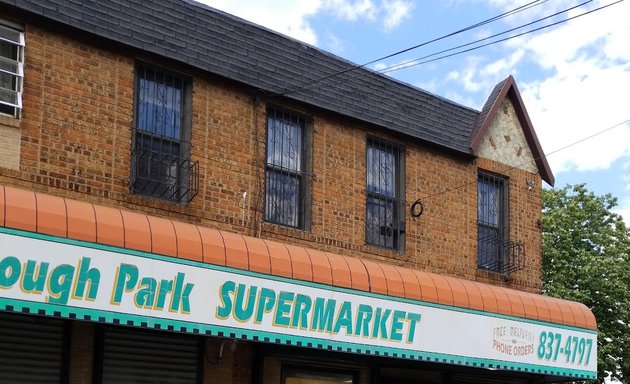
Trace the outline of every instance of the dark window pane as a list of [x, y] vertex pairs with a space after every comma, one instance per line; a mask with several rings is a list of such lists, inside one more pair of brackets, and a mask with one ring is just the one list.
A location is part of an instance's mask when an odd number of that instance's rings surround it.
[[12, 44], [2, 41], [0, 41], [0, 72], [10, 73], [16, 75], [21, 75], [20, 67], [20, 61], [19, 52], [20, 48], [16, 45]]
[[[5, 85], [0, 85], [0, 101], [3, 105], [7, 105], [16, 107], [20, 105], [20, 97], [19, 93], [11, 89], [11, 84], [15, 83], [14, 79], [10, 78], [13, 76], [4, 74], [0, 74], [0, 83], [3, 83]], [[8, 84], [7, 88], [3, 87]]]
[[[145, 71], [145, 76], [151, 76], [152, 79], [142, 77], [139, 81], [139, 92], [137, 129], [159, 135], [175, 139], [180, 139], [182, 100], [182, 89], [174, 87], [172, 79], [165, 79], [164, 76], [158, 76], [152, 71]], [[157, 82], [158, 79], [163, 82]]]
[[506, 206], [505, 185], [506, 181], [499, 177], [486, 174], [480, 174], [478, 180], [478, 205], [477, 210], [478, 220], [478, 240], [477, 244], [478, 248], [478, 258], [477, 256], [478, 267], [491, 271], [503, 273], [505, 266], [504, 260], [507, 250], [508, 239], [506, 238], [507, 230], [505, 220]]
[[23, 45], [24, 43], [21, 32], [12, 28], [0, 24], [0, 41], [7, 42], [17, 45]]
[[301, 171], [302, 135], [302, 126], [296, 123], [280, 119], [273, 116], [268, 119], [267, 150], [267, 163], [281, 168], [296, 172]]
[[368, 163], [367, 185], [368, 191], [394, 197], [396, 193], [396, 155], [392, 149], [372, 147], [370, 146], [367, 153], [368, 158], [367, 165]]
[[391, 200], [385, 200], [372, 197], [368, 197], [367, 206], [367, 216], [366, 231], [368, 243], [389, 248], [393, 248], [397, 238], [397, 228], [395, 228], [395, 203]]
[[299, 227], [300, 179], [294, 175], [271, 171], [266, 172], [266, 196], [265, 217], [271, 222], [294, 227]]
[[175, 198], [178, 194], [179, 155], [180, 143], [168, 140], [138, 131], [136, 135], [136, 165], [137, 169], [136, 178], [136, 185], [144, 190], [148, 195], [158, 196], [170, 199]]
[[488, 180], [480, 180], [478, 184], [478, 221], [485, 224], [499, 226], [501, 197], [500, 195], [501, 189], [501, 185], [495, 182], [492, 182]]
[[[188, 157], [188, 148], [182, 140], [183, 131], [184, 92], [190, 85], [189, 81], [173, 73], [140, 63], [137, 68], [136, 108], [134, 154], [134, 180], [131, 189], [137, 193], [178, 201], [189, 201], [197, 192], [198, 169], [197, 162], [192, 163]], [[191, 130], [189, 125], [186, 130]]]
[[367, 148], [366, 179], [367, 200], [366, 205], [366, 243], [392, 249], [400, 249], [404, 232], [404, 217], [399, 207], [403, 201], [401, 194], [401, 189], [398, 184], [401, 179], [401, 149], [397, 146], [374, 139], [369, 139]]
[[265, 220], [274, 223], [303, 229], [305, 224], [304, 211], [306, 204], [304, 180], [308, 180], [309, 175], [304, 171], [304, 151], [305, 119], [300, 115], [281, 109], [269, 108], [267, 112], [266, 168], [265, 207]]
[[498, 228], [483, 226], [478, 226], [478, 266], [481, 268], [493, 270], [498, 269], [500, 245], [499, 229]]

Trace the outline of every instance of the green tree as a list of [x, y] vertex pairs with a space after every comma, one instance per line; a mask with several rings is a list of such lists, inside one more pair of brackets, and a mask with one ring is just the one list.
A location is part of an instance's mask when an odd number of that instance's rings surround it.
[[593, 311], [598, 323], [598, 382], [604, 382], [604, 378], [609, 376], [622, 382], [630, 382], [630, 231], [623, 221], [621, 216], [610, 211], [617, 205], [617, 200], [609, 194], [597, 196], [582, 184], [551, 190], [543, 190], [543, 289], [546, 294], [583, 303]]

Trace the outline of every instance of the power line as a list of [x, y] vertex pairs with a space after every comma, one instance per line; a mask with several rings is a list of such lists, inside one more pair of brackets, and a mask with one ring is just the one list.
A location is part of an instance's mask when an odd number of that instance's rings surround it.
[[[589, 135], [571, 143], [530, 160], [524, 162], [501, 170], [499, 173], [506, 174], [513, 170], [521, 167], [530, 163], [557, 153], [598, 136], [618, 127], [630, 123], [630, 117], [628, 119]], [[464, 183], [455, 187], [449, 188], [441, 192], [425, 196], [420, 199], [424, 201], [468, 186], [477, 183], [476, 179], [475, 181]]]
[[[540, 22], [583, 6], [593, 1], [589, 0], [574, 6], [547, 16], [502, 32], [483, 38], [464, 44], [437, 52], [412, 60], [397, 64], [378, 70], [379, 73], [388, 73], [397, 70], [421, 64], [421, 62], [419, 61], [444, 53], [468, 46], [500, 36], [514, 31]], [[487, 45], [482, 45], [477, 48], [483, 47]], [[520, 35], [510, 37], [512, 38], [520, 36]], [[500, 42], [504, 40], [499, 40], [495, 42]], [[531, 33], [530, 30], [525, 32]], [[490, 46], [490, 43], [486, 44]], [[570, 20], [568, 19], [564, 21]]]
[[[427, 58], [484, 41], [531, 25], [583, 6], [593, 0], [589, 0], [577, 5], [536, 20], [482, 39], [428, 55], [411, 61], [418, 63], [409, 64], [409, 62], [394, 65], [375, 72], [386, 73], [395, 70], [399, 67], [405, 68], [435, 61], [478, 49], [512, 39], [558, 25], [615, 5], [624, 0], [619, 0], [585, 12], [581, 14], [508, 37], [429, 60], [421, 61]], [[274, 96], [281, 96], [305, 90], [310, 86], [351, 71], [362, 68], [373, 63], [398, 55], [478, 27], [536, 6], [541, 1], [533, 1], [522, 6], [451, 33], [371, 61], [360, 65], [356, 65], [344, 70], [322, 77], [295, 89], [274, 93]], [[507, 173], [529, 163], [554, 154], [604, 133], [619, 126], [630, 122], [630, 118], [619, 123], [555, 150], [520, 164], [506, 168], [500, 173]], [[425, 196], [422, 200], [430, 199], [476, 183], [476, 179], [441, 192]]]
[[299, 87], [274, 93], [273, 96], [285, 96], [289, 94], [299, 92], [307, 89], [311, 86], [342, 74], [362, 68], [374, 63], [408, 52], [427, 45], [474, 29], [501, 19], [518, 13], [542, 4], [550, 0], [535, 0], [498, 15], [458, 30], [422, 43], [401, 50], [359, 65], [354, 65], [349, 68], [327, 75], [309, 82]]
[[558, 25], [583, 16], [593, 13], [624, 1], [625, 0], [619, 0], [572, 17], [549, 24], [511, 36], [484, 44], [428, 60], [424, 59], [467, 46], [505, 34], [510, 32], [533, 24], [546, 19], [582, 6], [593, 0], [591, 0], [557, 13], [515, 28], [472, 42], [448, 49], [438, 52], [416, 59], [402, 63], [396, 64], [382, 69], [376, 72], [383, 73], [388, 73], [397, 70], [411, 67], [432, 62], [465, 53], [509, 40]]
[[[373, 72], [382, 73], [383, 74], [406, 68], [428, 63], [457, 55], [516, 38], [561, 24], [622, 2], [624, 0], [620, 0], [566, 19], [537, 28], [520, 33], [516, 35], [445, 55], [429, 60], [423, 60], [434, 56], [478, 43], [538, 23], [542, 21], [583, 6], [594, 0], [588, 0], [577, 5], [536, 20], [485, 38], [444, 50], [427, 55], [420, 58], [393, 65]], [[534, 1], [526, 4], [499, 15], [443, 36], [408, 48], [369, 62], [361, 65], [356, 65], [344, 70], [336, 72], [312, 81], [302, 86], [279, 93], [275, 93], [270, 96], [281, 96], [306, 90], [311, 86], [342, 74], [362, 68], [368, 65], [409, 51], [443, 39], [478, 27], [542, 4], [549, 0], [545, 0], [541, 3]]]
[[556, 153], [586, 141], [598, 136], [620, 126], [625, 124], [630, 123], [630, 118], [600, 131], [594, 133], [589, 136], [583, 138], [569, 144], [563, 147], [557, 149], [550, 152], [545, 155], [546, 156], [552, 155]]

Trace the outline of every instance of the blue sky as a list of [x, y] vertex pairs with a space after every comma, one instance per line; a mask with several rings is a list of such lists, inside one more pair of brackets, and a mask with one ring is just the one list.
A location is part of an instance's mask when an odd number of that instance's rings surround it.
[[[586, 183], [588, 188], [599, 194], [610, 193], [619, 199], [618, 211], [630, 225], [630, 121], [608, 130], [630, 117], [630, 1], [624, 1], [609, 7], [543, 30], [456, 56], [387, 73], [390, 76], [472, 108], [480, 109], [494, 85], [510, 74], [514, 76], [537, 134], [548, 157], [558, 188], [568, 184]], [[353, 62], [362, 64], [458, 30], [530, 3], [530, 7], [514, 15], [392, 58], [370, 64], [370, 68], [378, 70], [433, 54], [439, 51], [505, 31], [573, 7], [577, 8], [533, 25], [529, 29], [569, 18], [614, 2], [614, 0], [589, 1], [551, 0], [534, 2], [527, 0], [272, 0], [265, 1], [225, 0], [202, 0], [209, 5], [323, 49]], [[560, 149], [595, 134], [599, 135], [564, 149]]]

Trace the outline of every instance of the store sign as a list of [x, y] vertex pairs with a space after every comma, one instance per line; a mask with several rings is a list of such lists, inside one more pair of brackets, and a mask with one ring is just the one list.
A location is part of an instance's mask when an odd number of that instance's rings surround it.
[[595, 332], [582, 329], [415, 301], [322, 285], [80, 242], [3, 229], [0, 233], [0, 309], [200, 334], [240, 338], [348, 352], [404, 358], [497, 369], [505, 369], [593, 379], [596, 374], [597, 349]]

